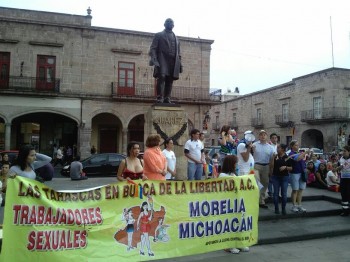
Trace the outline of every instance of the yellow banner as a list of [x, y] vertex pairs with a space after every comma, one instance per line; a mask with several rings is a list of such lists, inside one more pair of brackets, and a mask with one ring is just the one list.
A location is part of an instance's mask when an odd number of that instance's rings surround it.
[[254, 176], [246, 176], [198, 181], [135, 181], [139, 184], [118, 183], [82, 191], [56, 191], [38, 182], [21, 177], [8, 180], [6, 198], [2, 251], [0, 257], [1, 261], [104, 261], [143, 261], [198, 254], [233, 247], [246, 247], [257, 243], [258, 235], [258, 189]]

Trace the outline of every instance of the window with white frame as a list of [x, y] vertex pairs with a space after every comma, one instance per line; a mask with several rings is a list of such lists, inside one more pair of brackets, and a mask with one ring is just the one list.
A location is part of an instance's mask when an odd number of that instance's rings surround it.
[[314, 97], [313, 100], [313, 109], [314, 119], [318, 119], [322, 118], [322, 97]]
[[261, 123], [262, 121], [262, 110], [263, 109], [259, 108], [257, 110], [257, 116], [256, 114], [257, 119], [257, 123]]
[[288, 122], [289, 120], [289, 105], [288, 103], [286, 104], [282, 104], [282, 121], [284, 122]]

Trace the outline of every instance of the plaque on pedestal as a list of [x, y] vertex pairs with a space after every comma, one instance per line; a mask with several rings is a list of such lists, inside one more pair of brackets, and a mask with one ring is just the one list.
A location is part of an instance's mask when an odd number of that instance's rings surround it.
[[[175, 178], [178, 180], [183, 180], [187, 179], [187, 159], [184, 154], [184, 145], [188, 139], [188, 116], [186, 112], [179, 106], [172, 104], [171, 105], [167, 104], [156, 104], [148, 111], [146, 119], [146, 124], [148, 128], [148, 132], [145, 132], [145, 141], [147, 136], [151, 134], [159, 134], [163, 140], [171, 137], [174, 143], [174, 151], [176, 158], [176, 169], [177, 173]], [[162, 150], [164, 149], [162, 146]]]

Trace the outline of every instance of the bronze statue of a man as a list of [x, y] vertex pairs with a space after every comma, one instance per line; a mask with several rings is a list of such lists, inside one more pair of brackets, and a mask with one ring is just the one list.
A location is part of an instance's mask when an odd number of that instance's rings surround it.
[[165, 20], [164, 26], [165, 28], [162, 32], [156, 33], [152, 42], [150, 49], [150, 57], [151, 55], [150, 65], [154, 67], [154, 71], [153, 75], [157, 80], [157, 103], [172, 103], [170, 99], [172, 89], [173, 81], [179, 79], [179, 74], [182, 73], [182, 69], [180, 51], [180, 45], [178, 39], [175, 35], [172, 30], [174, 26], [174, 21], [169, 18]]

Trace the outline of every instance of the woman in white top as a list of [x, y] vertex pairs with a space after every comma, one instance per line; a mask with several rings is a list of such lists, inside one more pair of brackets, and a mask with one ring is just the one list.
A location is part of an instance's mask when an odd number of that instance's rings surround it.
[[50, 157], [42, 154], [36, 153], [36, 152], [33, 146], [29, 145], [26, 145], [21, 147], [18, 154], [15, 165], [10, 168], [9, 175], [16, 175], [29, 178], [31, 179], [35, 179], [36, 177], [35, 169], [39, 168], [49, 163], [53, 159]]
[[335, 192], [339, 192], [339, 185], [340, 181], [338, 175], [337, 177], [337, 172], [338, 164], [336, 163], [329, 163], [329, 169], [332, 169], [330, 170], [329, 170], [326, 177], [326, 181], [328, 188], [328, 190]]
[[[236, 173], [236, 166], [238, 159], [236, 155], [228, 155], [224, 158], [223, 162], [220, 175], [219, 174], [219, 178], [223, 177], [236, 176], [235, 171]], [[237, 254], [241, 251], [243, 252], [247, 252], [249, 251], [249, 247], [244, 247], [240, 248], [234, 248], [226, 249], [224, 250], [233, 254]]]
[[174, 151], [173, 152], [174, 144], [172, 138], [167, 138], [164, 142], [165, 149], [162, 152], [165, 157], [166, 157], [167, 163], [167, 172], [165, 176], [165, 177], [167, 180], [172, 179], [174, 179], [176, 174], [176, 157]]

